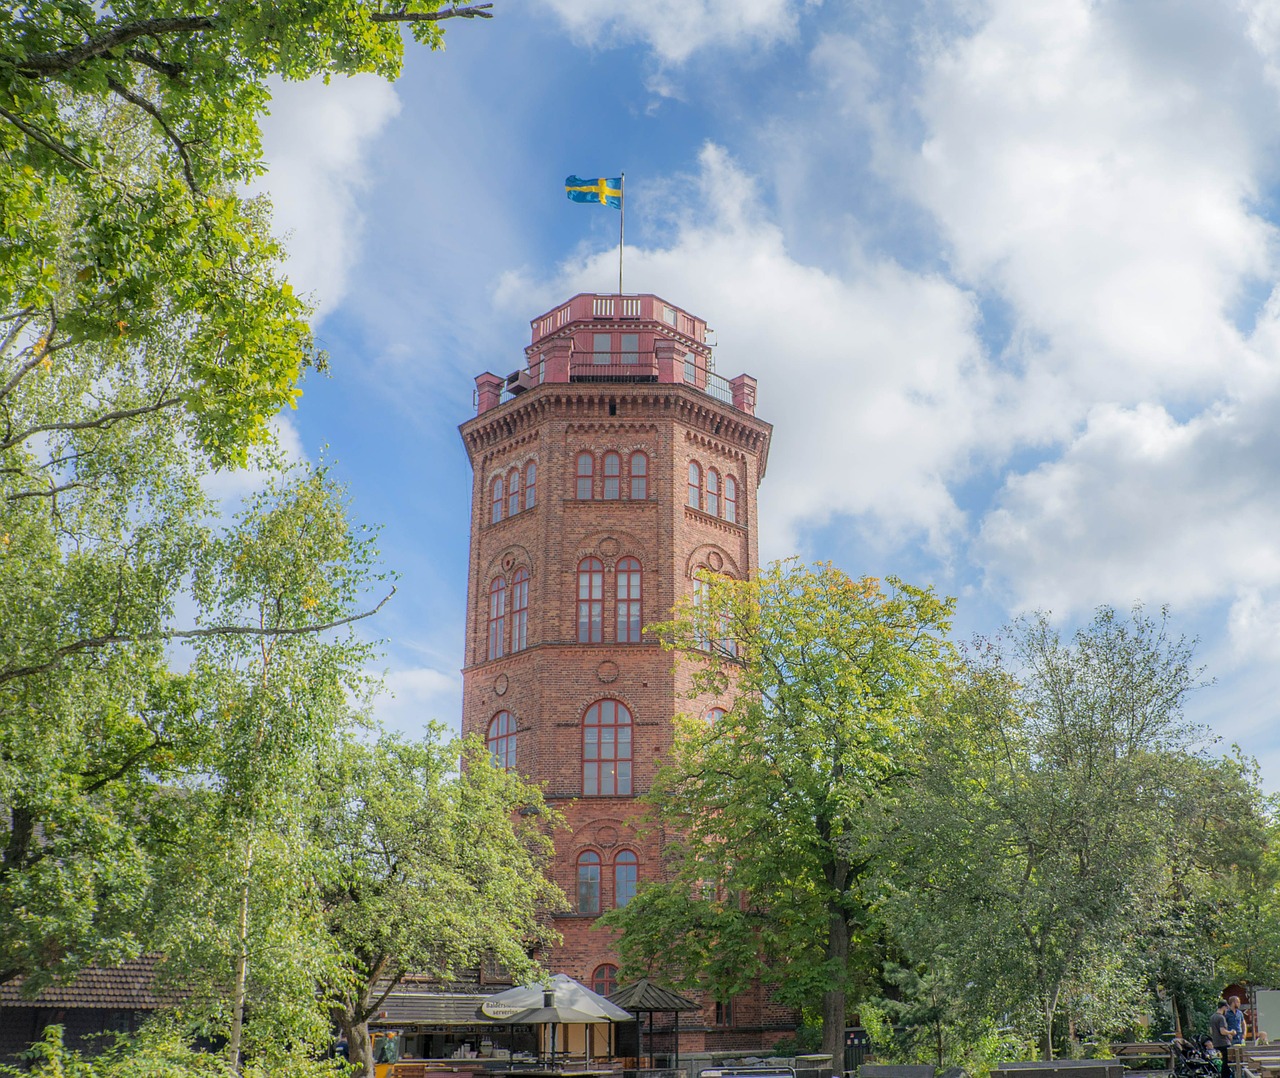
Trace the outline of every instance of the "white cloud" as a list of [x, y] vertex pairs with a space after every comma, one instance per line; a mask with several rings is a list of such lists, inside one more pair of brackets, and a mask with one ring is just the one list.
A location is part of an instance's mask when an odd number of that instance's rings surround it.
[[393, 670], [384, 675], [382, 691], [375, 697], [373, 708], [375, 717], [385, 728], [413, 737], [422, 737], [428, 722], [443, 721], [456, 730], [458, 717], [461, 712], [461, 682], [458, 677], [430, 667], [414, 667]]
[[320, 316], [337, 306], [345, 293], [349, 273], [359, 257], [359, 237], [364, 216], [358, 200], [373, 174], [368, 155], [376, 137], [401, 108], [395, 90], [384, 80], [371, 74], [324, 82], [317, 80], [300, 83], [274, 83], [270, 115], [263, 123], [265, 154], [270, 170], [253, 187], [271, 194], [274, 231], [285, 236], [288, 255], [287, 271], [296, 290], [310, 296]]
[[[798, 262], [789, 256], [782, 234], [759, 203], [752, 180], [718, 146], [704, 146], [689, 203], [712, 208], [709, 220], [679, 219], [665, 248], [627, 248], [627, 290], [656, 292], [709, 319], [718, 332], [717, 366], [729, 378], [745, 370], [760, 381], [760, 414], [785, 432], [772, 447], [761, 509], [765, 557], [794, 553], [802, 525], [826, 522], [836, 513], [863, 515], [887, 531], [924, 532], [940, 545], [964, 522], [946, 482], [968, 470], [970, 456], [1006, 436], [988, 420], [999, 387], [982, 361], [973, 333], [975, 312], [969, 295], [937, 276], [911, 273], [889, 259], [868, 259], [851, 281]], [[540, 282], [508, 275], [498, 289], [498, 304], [530, 312], [549, 307], [572, 291], [606, 289], [616, 270], [616, 251], [579, 255], [562, 266], [557, 280]]]
[[681, 64], [697, 51], [710, 47], [737, 47], [790, 38], [795, 31], [799, 8], [805, 5], [797, 0], [543, 0], [567, 25], [576, 40], [592, 47], [642, 40], [664, 61]]

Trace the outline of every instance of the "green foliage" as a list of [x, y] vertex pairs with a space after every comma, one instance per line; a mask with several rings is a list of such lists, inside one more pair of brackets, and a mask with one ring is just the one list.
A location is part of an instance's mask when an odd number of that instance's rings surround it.
[[895, 901], [901, 936], [918, 962], [952, 964], [980, 1009], [998, 1015], [1012, 997], [1032, 1004], [1014, 1009], [1010, 1018], [1025, 1033], [1036, 1033], [1047, 1059], [1065, 1016], [1106, 1036], [1131, 1027], [1145, 1008], [1153, 977], [1146, 964], [1163, 944], [1169, 962], [1181, 947], [1171, 930], [1187, 912], [1234, 831], [1251, 834], [1252, 792], [1248, 784], [1223, 781], [1231, 770], [1196, 754], [1204, 734], [1183, 720], [1180, 706], [1197, 681], [1190, 642], [1168, 636], [1164, 623], [1136, 611], [1127, 619], [1105, 608], [1070, 640], [1063, 640], [1043, 616], [1020, 621], [1004, 641], [987, 642], [971, 653], [952, 700], [945, 736], [933, 744], [906, 823], [914, 839]]
[[952, 603], [898, 581], [852, 580], [829, 565], [806, 569], [784, 562], [747, 581], [707, 579], [700, 603], [683, 607], [659, 631], [666, 645], [680, 654], [696, 695], [733, 705], [716, 724], [683, 720], [670, 761], [657, 777], [651, 797], [670, 841], [671, 881], [651, 886], [604, 920], [623, 929], [620, 949], [628, 976], [660, 964], [665, 976], [727, 998], [760, 976], [779, 982], [778, 997], [796, 1006], [822, 1005], [826, 1050], [842, 1046], [845, 991], [859, 990], [876, 977], [881, 926], [876, 907], [875, 873], [896, 848], [894, 808], [898, 794], [916, 767], [929, 696], [943, 687], [949, 654], [944, 638]]

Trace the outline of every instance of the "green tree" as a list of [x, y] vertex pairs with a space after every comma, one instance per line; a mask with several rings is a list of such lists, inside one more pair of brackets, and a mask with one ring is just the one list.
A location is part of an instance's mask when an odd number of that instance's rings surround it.
[[1021, 620], [1002, 638], [974, 648], [953, 697], [946, 735], [931, 744], [927, 768], [910, 803], [906, 829], [913, 837], [903, 885], [917, 913], [902, 923], [908, 947], [925, 956], [945, 955], [989, 1014], [1002, 1014], [1037, 1036], [1045, 1059], [1052, 1058], [1061, 1015], [1074, 1013], [1088, 1022], [1132, 1016], [1142, 985], [1137, 943], [1166, 910], [1169, 857], [1187, 828], [1187, 794], [1205, 775], [1196, 753], [1204, 734], [1182, 717], [1183, 702], [1198, 680], [1190, 641], [1170, 636], [1164, 618], [1152, 619], [1137, 608], [1128, 619], [1105, 607], [1070, 639], [1063, 639], [1043, 614]]
[[671, 844], [673, 880], [651, 886], [604, 920], [623, 929], [620, 950], [628, 970], [639, 971], [658, 961], [686, 986], [703, 986], [725, 999], [760, 976], [779, 983], [779, 998], [796, 1006], [822, 1007], [824, 1052], [842, 1052], [847, 992], [877, 976], [880, 933], [873, 882], [884, 860], [896, 856], [893, 817], [896, 799], [917, 766], [926, 699], [945, 684], [950, 652], [944, 639], [953, 603], [895, 580], [851, 579], [833, 567], [782, 563], [747, 581], [707, 578], [698, 604], [686, 606], [658, 632], [691, 671], [693, 692], [733, 703], [726, 716], [713, 724], [684, 720], [670, 760], [650, 796]]
[[183, 826], [165, 787], [206, 767], [209, 670], [173, 671], [169, 649], [175, 640], [278, 639], [324, 630], [323, 610], [291, 596], [282, 616], [253, 623], [219, 622], [214, 592], [193, 588], [221, 538], [201, 482], [213, 469], [238, 465], [271, 440], [270, 418], [297, 399], [303, 370], [320, 363], [307, 322], [309, 311], [283, 278], [265, 204], [242, 197], [243, 183], [262, 171], [259, 123], [269, 101], [268, 80], [374, 72], [394, 78], [403, 54], [402, 24], [434, 49], [444, 19], [481, 15], [489, 5], [444, 8], [435, 0], [392, 5], [346, 0], [224, 5], [37, 0], [0, 9], [0, 982], [22, 975], [29, 991], [92, 962], [115, 962], [144, 948], [155, 859]]
[[332, 1019], [347, 1035], [351, 1059], [368, 1078], [374, 1073], [367, 1022], [406, 974], [428, 972], [446, 979], [463, 967], [498, 961], [517, 978], [537, 972], [529, 953], [549, 938], [544, 916], [565, 904], [563, 895], [544, 875], [552, 849], [550, 833], [559, 818], [544, 804], [541, 791], [493, 764], [488, 749], [478, 739], [462, 743], [443, 739], [442, 729], [433, 726], [424, 740], [410, 743], [384, 734], [374, 745], [348, 740], [320, 774], [314, 841], [331, 863], [318, 886], [325, 924], [339, 953], [344, 976], [332, 985]]

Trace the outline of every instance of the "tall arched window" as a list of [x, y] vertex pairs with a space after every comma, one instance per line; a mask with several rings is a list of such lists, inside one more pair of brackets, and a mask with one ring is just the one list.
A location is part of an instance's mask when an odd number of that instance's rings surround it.
[[487, 658], [491, 660], [502, 657], [504, 653], [506, 606], [506, 579], [498, 575], [491, 583], [489, 591], [488, 636]]
[[638, 879], [638, 857], [633, 851], [623, 850], [616, 855], [614, 866], [614, 905], [622, 908], [635, 896]]
[[592, 454], [584, 452], [579, 454], [577, 458], [576, 473], [577, 482], [576, 489], [576, 497], [581, 500], [590, 500], [593, 495], [594, 458]]
[[577, 578], [577, 641], [583, 643], [597, 643], [602, 641], [603, 609], [603, 563], [598, 559], [590, 556], [579, 563]]
[[642, 452], [633, 452], [630, 458], [630, 500], [647, 500], [647, 482], [648, 462], [646, 454]]
[[709, 724], [713, 724], [723, 719], [727, 713], [725, 709], [719, 706], [715, 706], [707, 710], [704, 715], [704, 721]]
[[515, 721], [509, 712], [504, 710], [497, 713], [489, 724], [486, 741], [494, 765], [506, 770], [514, 770], [516, 763], [516, 750], [517, 738]]
[[504, 497], [503, 490], [503, 480], [501, 476], [493, 478], [491, 489], [491, 522], [497, 522], [502, 519], [502, 514]]
[[528, 597], [529, 581], [529, 571], [521, 566], [512, 577], [512, 627], [511, 648], [512, 652], [523, 650], [527, 645]]
[[688, 470], [688, 481], [687, 504], [696, 509], [701, 509], [701, 489], [702, 475], [700, 465], [695, 461], [691, 461]]
[[605, 454], [603, 460], [603, 498], [607, 500], [618, 500], [621, 495], [620, 487], [621, 477], [621, 456], [616, 452], [609, 451]]
[[601, 858], [595, 851], [584, 851], [577, 860], [577, 912], [583, 914], [600, 914], [600, 904]]
[[537, 466], [536, 461], [531, 460], [525, 465], [524, 478], [524, 509], [532, 509], [536, 504], [536, 488]]
[[599, 995], [607, 997], [617, 991], [617, 982], [618, 966], [606, 963], [597, 967], [591, 975], [591, 990]]
[[720, 480], [719, 473], [714, 469], [708, 469], [706, 483], [706, 512], [715, 516], [720, 516], [720, 503], [719, 492]]
[[583, 736], [583, 791], [585, 796], [631, 795], [632, 790], [631, 764], [632, 760], [631, 716], [624, 704], [613, 700], [602, 700], [592, 705], [584, 715]]
[[636, 558], [628, 557], [620, 560], [616, 568], [616, 642], [621, 643], [640, 643], [641, 623], [641, 599], [642, 577], [641, 565]]
[[520, 510], [520, 477], [518, 469], [512, 468], [507, 477], [507, 516], [516, 516]]
[[731, 475], [726, 475], [724, 486], [724, 518], [731, 523], [737, 523], [738, 519], [737, 504], [737, 483], [735, 477]]

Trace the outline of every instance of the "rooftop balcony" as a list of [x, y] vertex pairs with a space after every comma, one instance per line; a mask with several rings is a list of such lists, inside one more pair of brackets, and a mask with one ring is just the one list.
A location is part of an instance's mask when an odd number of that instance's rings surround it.
[[747, 414], [755, 415], [756, 379], [744, 374], [728, 380], [715, 372], [705, 322], [653, 295], [609, 295], [581, 294], [532, 321], [532, 344], [526, 348], [526, 367], [503, 377], [486, 372], [476, 377], [475, 404], [479, 415], [541, 385], [575, 383], [683, 384]]

